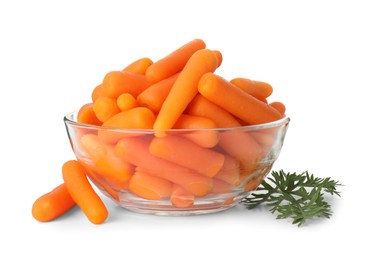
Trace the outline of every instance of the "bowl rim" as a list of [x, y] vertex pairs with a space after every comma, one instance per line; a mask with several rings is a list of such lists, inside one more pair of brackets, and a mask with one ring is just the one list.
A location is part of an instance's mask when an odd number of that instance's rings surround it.
[[[275, 121], [260, 124], [240, 126], [231, 127], [213, 128], [191, 128], [177, 129], [173, 128], [173, 129], [162, 130], [162, 131], [167, 132], [174, 132], [197, 131], [223, 131], [246, 130], [255, 130], [271, 128], [278, 127], [283, 125], [287, 125], [291, 119], [288, 115], [284, 115], [282, 118]], [[67, 114], [62, 118], [66, 126], [69, 125], [76, 127], [87, 129], [96, 130], [104, 129], [112, 131], [127, 132], [155, 133], [160, 130], [151, 129], [129, 128], [123, 128], [104, 126], [100, 126], [89, 124], [79, 122], [75, 119], [78, 113], [78, 109]]]

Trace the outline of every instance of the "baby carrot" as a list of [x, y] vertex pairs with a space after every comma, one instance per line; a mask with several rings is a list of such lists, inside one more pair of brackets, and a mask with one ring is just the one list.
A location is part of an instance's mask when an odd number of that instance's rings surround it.
[[167, 136], [158, 138], [158, 137], [153, 138], [151, 142], [149, 147], [149, 151], [154, 155], [174, 163], [196, 171], [197, 172], [209, 177], [213, 177], [222, 167], [224, 163], [224, 155], [207, 148], [203, 148], [191, 141], [182, 137], [172, 135]]
[[124, 93], [130, 93], [135, 97], [147, 88], [151, 84], [149, 80], [143, 75], [138, 74], [124, 71], [111, 71], [106, 74], [103, 80], [102, 85], [104, 97], [105, 96], [116, 99], [120, 95]]
[[177, 73], [173, 75], [154, 84], [153, 84], [137, 96], [137, 100], [140, 105], [146, 107], [147, 107], [153, 111], [154, 113], [158, 113], [160, 111], [161, 107], [174, 83], [179, 75], [179, 73]]
[[107, 219], [108, 215], [108, 211], [100, 197], [97, 194], [89, 182], [83, 169], [79, 162], [75, 160], [71, 160], [64, 163], [62, 169], [63, 178], [67, 189], [72, 198], [75, 202], [82, 210], [87, 217], [89, 221], [95, 224], [101, 224]]
[[286, 108], [284, 104], [283, 103], [278, 101], [275, 101], [268, 104], [273, 107], [277, 110], [278, 110], [281, 115], [284, 116], [285, 114]]
[[49, 192], [39, 197], [34, 203], [32, 207], [32, 216], [37, 220], [41, 222], [45, 222], [50, 221], [62, 215], [68, 211], [76, 205], [74, 201], [71, 197], [64, 183], [62, 183]]
[[249, 124], [260, 124], [274, 121], [281, 118], [281, 114], [274, 108], [238, 88], [234, 85], [223, 78], [213, 73], [207, 73], [199, 80], [198, 89], [201, 94], [208, 99], [242, 120]]
[[233, 188], [233, 186], [226, 182], [221, 180], [214, 177], [215, 178], [212, 178], [213, 185], [212, 190], [211, 192], [217, 194], [222, 194], [231, 192]]
[[250, 80], [252, 79], [238, 77], [231, 80], [229, 82], [233, 84], [247, 93], [257, 98], [258, 99], [263, 100], [270, 96], [272, 94], [273, 90], [272, 86], [269, 84], [265, 82]]
[[93, 110], [97, 118], [102, 122], [104, 122], [116, 114], [120, 112], [120, 109], [118, 108], [116, 100], [112, 98], [106, 97], [101, 97], [97, 98], [93, 105]]
[[77, 115], [77, 121], [86, 124], [95, 125], [99, 125], [98, 126], [102, 124], [102, 122], [97, 118], [93, 109], [93, 103], [87, 103], [80, 108]]
[[185, 65], [192, 55], [197, 51], [206, 47], [206, 45], [204, 41], [200, 39], [194, 39], [170, 53], [161, 59], [155, 62], [147, 68], [145, 75], [147, 76], [147, 78], [154, 82], [157, 82], [164, 79], [169, 77], [178, 72], [182, 70]]
[[134, 96], [129, 93], [123, 93], [117, 98], [116, 102], [118, 107], [121, 111], [125, 111], [133, 108], [138, 106], [138, 102], [137, 101], [134, 97]]
[[91, 94], [92, 103], [93, 102], [95, 102], [97, 98], [105, 96], [104, 93], [102, 84], [100, 84], [96, 86], [93, 90]]
[[182, 187], [176, 184], [173, 184], [170, 199], [172, 205], [178, 208], [187, 208], [193, 206], [195, 197], [194, 196], [194, 195]]
[[145, 57], [138, 59], [126, 66], [122, 71], [129, 72], [133, 73], [138, 74], [144, 75], [146, 70], [153, 62], [150, 58], [146, 57]]
[[188, 61], [176, 80], [164, 102], [154, 124], [154, 129], [157, 131], [155, 136], [161, 136], [165, 133], [161, 131], [172, 128], [175, 123], [198, 92], [197, 86], [201, 76], [206, 73], [215, 71], [218, 65], [218, 60], [216, 54], [211, 50], [207, 49], [203, 49], [195, 52]]
[[81, 144], [83, 149], [94, 163], [94, 165], [90, 166], [96, 176], [97, 175], [105, 182], [117, 190], [125, 189], [128, 185], [128, 181], [132, 175], [133, 167], [119, 158], [115, 155], [114, 146], [103, 142], [99, 139], [97, 135], [91, 134], [87, 134], [81, 137]]
[[192, 170], [152, 155], [149, 151], [149, 143], [137, 137], [130, 137], [128, 138], [124, 138], [119, 141], [116, 146], [116, 151], [117, 155], [126, 161], [138, 167], [146, 170], [150, 174], [170, 181], [181, 186], [190, 192], [195, 196], [204, 196], [210, 192], [212, 185], [212, 180], [208, 177], [198, 173]]
[[174, 128], [179, 129], [193, 129], [192, 131], [187, 133], [183, 134], [183, 137], [188, 139], [201, 146], [201, 147], [212, 148], [219, 142], [218, 133], [216, 130], [210, 130], [217, 127], [215, 123], [210, 119], [206, 117], [197, 116], [193, 116], [185, 114], [182, 114], [175, 123]]
[[191, 102], [188, 107], [186, 111], [189, 115], [205, 117], [211, 119], [216, 125], [216, 126], [221, 128], [228, 127], [236, 127], [242, 125], [231, 114], [222, 108], [215, 104], [210, 101], [198, 93]]
[[129, 184], [129, 190], [140, 197], [151, 200], [158, 200], [169, 197], [171, 194], [172, 188], [172, 184], [170, 181], [142, 172], [136, 171], [134, 175], [131, 178]]
[[[147, 108], [143, 107], [136, 107], [129, 110], [118, 113], [103, 123], [103, 126], [108, 128], [99, 129], [98, 134], [99, 138], [103, 141], [109, 143], [113, 143], [117, 142], [120, 138], [125, 137], [131, 135], [135, 135], [135, 133], [131, 133], [131, 129], [152, 129], [155, 120], [155, 116], [151, 110]], [[119, 128], [128, 129], [129, 132], [111, 130], [110, 127], [115, 128]]]
[[239, 161], [228, 155], [225, 155], [225, 158], [224, 163], [222, 167], [218, 173], [214, 176], [214, 178], [219, 179], [228, 183], [234, 186], [238, 186], [240, 183], [240, 165]]

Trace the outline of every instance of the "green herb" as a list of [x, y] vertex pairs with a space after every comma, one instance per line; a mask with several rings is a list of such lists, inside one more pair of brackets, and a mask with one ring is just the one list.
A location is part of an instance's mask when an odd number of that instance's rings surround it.
[[342, 184], [329, 178], [319, 178], [315, 177], [307, 171], [300, 174], [292, 173], [285, 173], [282, 169], [280, 172], [272, 171], [271, 176], [268, 177], [269, 182], [263, 180], [259, 187], [247, 197], [241, 201], [249, 210], [261, 204], [270, 206], [270, 212], [274, 213], [278, 212], [277, 219], [293, 218], [292, 224], [296, 224], [300, 226], [310, 219], [318, 217], [324, 217], [329, 218], [332, 214], [331, 205], [325, 201], [324, 193], [340, 196], [340, 192], [335, 189]]

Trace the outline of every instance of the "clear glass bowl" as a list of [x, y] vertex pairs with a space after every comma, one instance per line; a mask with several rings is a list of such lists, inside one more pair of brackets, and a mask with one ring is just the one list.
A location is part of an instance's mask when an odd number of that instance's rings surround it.
[[287, 116], [277, 121], [258, 125], [227, 128], [205, 129], [175, 129], [164, 131], [164, 137], [157, 137], [152, 129], [119, 129], [89, 125], [77, 122], [77, 112], [73, 112], [63, 117], [72, 149], [77, 159], [84, 167], [89, 178], [100, 191], [122, 207], [135, 212], [162, 215], [194, 215], [218, 212], [235, 206], [261, 183], [262, 179], [268, 174], [281, 151], [290, 120]]

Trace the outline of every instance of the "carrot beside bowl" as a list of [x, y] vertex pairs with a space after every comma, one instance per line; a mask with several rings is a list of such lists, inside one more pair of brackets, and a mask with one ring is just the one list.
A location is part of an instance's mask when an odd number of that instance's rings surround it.
[[[119, 119], [125, 127], [117, 127], [82, 123], [78, 119], [78, 111], [70, 113], [64, 117], [64, 121], [73, 151], [77, 159], [85, 170], [90, 181], [105, 195], [122, 207], [135, 212], [162, 215], [196, 215], [216, 212], [228, 209], [238, 204], [243, 197], [248, 196], [251, 191], [255, 189], [270, 170], [280, 154], [288, 127], [290, 118], [285, 115], [280, 119], [267, 123], [243, 126], [198, 128], [198, 124], [207, 124], [208, 119], [203, 120], [198, 116], [192, 116], [193, 112], [191, 107], [190, 113], [182, 116], [177, 123], [182, 128], [175, 128], [162, 131], [162, 136], [157, 135], [159, 130], [152, 128], [155, 118], [144, 109], [130, 113], [130, 117], [137, 113], [141, 119], [138, 127], [126, 127], [126, 123], [131, 124], [131, 119], [126, 119], [126, 115]], [[150, 125], [147, 129], [147, 119]]]

